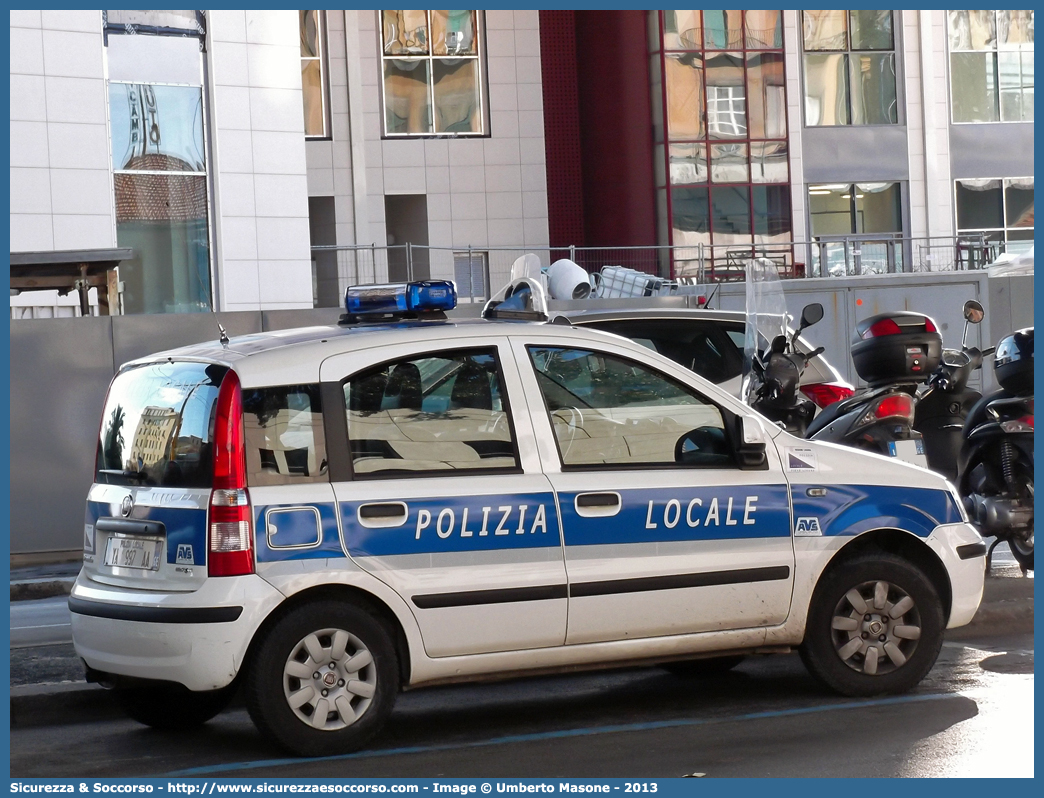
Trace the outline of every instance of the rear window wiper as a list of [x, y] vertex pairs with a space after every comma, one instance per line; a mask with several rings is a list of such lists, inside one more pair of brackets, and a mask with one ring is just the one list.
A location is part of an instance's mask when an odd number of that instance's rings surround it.
[[132, 470], [110, 469], [99, 469], [98, 474], [106, 477], [107, 484], [112, 484], [109, 479], [114, 478], [133, 481], [139, 485], [146, 484], [147, 476], [144, 471]]

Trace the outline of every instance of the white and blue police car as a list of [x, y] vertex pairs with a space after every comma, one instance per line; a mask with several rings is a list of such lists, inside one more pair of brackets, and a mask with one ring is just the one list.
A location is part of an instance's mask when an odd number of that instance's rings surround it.
[[452, 282], [349, 288], [340, 325], [243, 336], [164, 352], [123, 365], [109, 387], [100, 425], [95, 479], [87, 497], [83, 568], [69, 597], [74, 642], [92, 680], [111, 687], [130, 716], [153, 727], [189, 727], [213, 718], [242, 686], [251, 717], [262, 732], [297, 754], [320, 755], [357, 749], [379, 732], [401, 689], [464, 680], [640, 662], [695, 674], [730, 668], [746, 655], [798, 649], [812, 674], [848, 696], [893, 693], [914, 687], [936, 662], [944, 630], [969, 623], [983, 593], [985, 548], [949, 482], [928, 471], [880, 456], [794, 438], [700, 376], [634, 342], [608, 333], [524, 320], [542, 307], [538, 287], [523, 280], [487, 307], [484, 319], [447, 320], [457, 298]]

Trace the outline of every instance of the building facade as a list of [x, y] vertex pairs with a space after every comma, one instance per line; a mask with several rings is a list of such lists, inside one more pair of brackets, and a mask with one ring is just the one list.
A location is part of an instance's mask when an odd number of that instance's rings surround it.
[[[463, 292], [479, 298], [503, 282], [514, 254], [532, 249], [547, 260], [563, 247], [659, 247], [651, 267], [674, 276], [701, 276], [759, 253], [774, 257], [795, 274], [817, 275], [980, 265], [986, 250], [962, 242], [988, 242], [990, 256], [1033, 246], [1033, 11], [98, 11], [11, 11], [11, 252], [130, 248], [135, 253], [118, 268], [124, 313], [334, 307], [350, 282], [432, 276], [456, 279]], [[34, 291], [11, 297], [13, 317], [72, 314], [74, 301]]]

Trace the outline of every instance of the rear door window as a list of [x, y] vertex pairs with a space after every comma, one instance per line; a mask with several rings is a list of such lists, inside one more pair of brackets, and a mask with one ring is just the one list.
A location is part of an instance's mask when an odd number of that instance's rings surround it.
[[428, 354], [388, 363], [351, 377], [343, 387], [355, 477], [405, 475], [417, 472], [436, 473], [519, 469], [519, 460], [495, 350], [485, 349]]
[[103, 414], [98, 443], [95, 480], [101, 483], [166, 487], [211, 488], [213, 465], [212, 445], [215, 404], [219, 387], [228, 367], [209, 363], [168, 362], [131, 368], [117, 375], [110, 388]]

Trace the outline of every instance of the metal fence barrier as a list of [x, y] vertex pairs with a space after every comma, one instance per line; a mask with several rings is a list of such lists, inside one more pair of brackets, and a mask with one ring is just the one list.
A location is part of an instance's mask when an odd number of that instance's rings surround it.
[[695, 244], [687, 246], [611, 247], [478, 247], [474, 246], [440, 247], [410, 244], [392, 245], [312, 246], [315, 306], [339, 306], [345, 287], [359, 284], [432, 278], [456, 280], [461, 302], [483, 301], [508, 281], [512, 262], [529, 252], [536, 255], [545, 266], [565, 257], [594, 273], [606, 266], [620, 266], [685, 283], [702, 284], [743, 280], [746, 264], [755, 258], [766, 258], [776, 263], [782, 278], [834, 277], [911, 272], [937, 272], [981, 269], [992, 262], [1004, 251], [1004, 244], [979, 234], [950, 237], [910, 238], [889, 234], [868, 234], [855, 236], [821, 236], [812, 241], [772, 241], [749, 244]]

